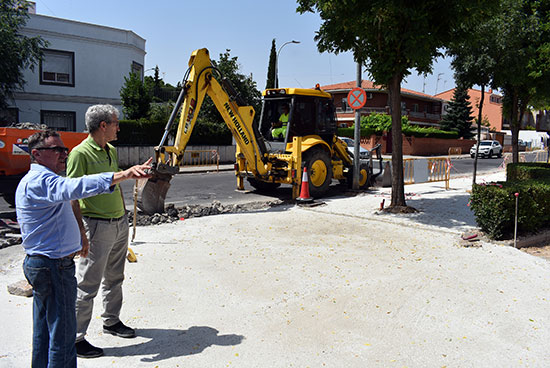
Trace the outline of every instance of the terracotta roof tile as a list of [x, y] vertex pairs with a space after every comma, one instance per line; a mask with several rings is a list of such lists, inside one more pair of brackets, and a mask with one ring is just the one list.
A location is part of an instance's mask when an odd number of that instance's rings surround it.
[[[339, 90], [350, 90], [356, 87], [356, 81], [351, 81], [329, 85], [321, 86], [321, 89], [327, 92]], [[361, 87], [366, 90], [385, 90], [381, 86], [375, 85], [372, 81], [366, 80], [362, 80]], [[404, 88], [401, 88], [401, 92], [425, 97], [433, 99], [439, 99], [441, 98], [427, 94], [408, 89]]]

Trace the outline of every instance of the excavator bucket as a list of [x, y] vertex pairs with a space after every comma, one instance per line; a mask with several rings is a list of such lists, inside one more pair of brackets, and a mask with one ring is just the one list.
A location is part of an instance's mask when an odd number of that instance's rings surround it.
[[167, 192], [170, 187], [170, 181], [173, 175], [163, 173], [153, 170], [152, 177], [146, 180], [138, 185], [138, 198], [137, 203], [139, 208], [146, 214], [150, 215], [156, 213], [163, 213], [164, 211], [165, 200]]

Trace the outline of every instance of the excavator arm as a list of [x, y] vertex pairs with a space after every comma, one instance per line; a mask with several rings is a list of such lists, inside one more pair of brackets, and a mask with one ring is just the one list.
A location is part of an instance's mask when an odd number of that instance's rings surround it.
[[[189, 67], [183, 84], [183, 88], [174, 107], [159, 146], [155, 147], [155, 155], [152, 176], [140, 190], [138, 204], [145, 213], [163, 212], [165, 197], [170, 185], [169, 183], [173, 175], [179, 172], [179, 167], [183, 162], [184, 152], [190, 138], [203, 102], [206, 95], [210, 97], [232, 133], [237, 145], [239, 155], [243, 155], [248, 165], [252, 164], [255, 174], [261, 177], [267, 175], [271, 164], [266, 159], [266, 149], [262, 139], [257, 129], [253, 124], [255, 112], [251, 106], [246, 106], [229, 82], [221, 77], [221, 73], [212, 65], [208, 50], [204, 48], [193, 52], [189, 61]], [[173, 145], [166, 145], [169, 134], [179, 112], [181, 112]]]

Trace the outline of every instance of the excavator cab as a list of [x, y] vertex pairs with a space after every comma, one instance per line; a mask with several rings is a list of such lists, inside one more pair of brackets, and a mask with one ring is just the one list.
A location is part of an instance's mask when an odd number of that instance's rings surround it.
[[[332, 139], [337, 130], [334, 107], [330, 97], [311, 95], [316, 90], [282, 89], [265, 90], [259, 125], [259, 130], [265, 140], [269, 153], [280, 153], [288, 150], [287, 144], [292, 142], [294, 137], [298, 136], [303, 137], [315, 135], [319, 137], [328, 144], [332, 145]], [[283, 138], [277, 134], [286, 107], [288, 107], [288, 120]]]

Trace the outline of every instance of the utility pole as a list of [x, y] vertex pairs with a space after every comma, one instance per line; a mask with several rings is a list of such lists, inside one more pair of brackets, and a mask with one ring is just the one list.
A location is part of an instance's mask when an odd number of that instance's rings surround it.
[[275, 71], [275, 88], [279, 88], [278, 73], [278, 69], [279, 55], [283, 47], [288, 44], [299, 44], [300, 42], [301, 41], [291, 40], [293, 41], [289, 41], [283, 44], [279, 49], [276, 56]]
[[437, 94], [438, 87], [438, 83], [440, 79], [441, 76], [445, 74], [443, 73], [439, 73], [437, 77], [436, 86], [434, 95]]
[[424, 73], [423, 80], [423, 88], [422, 92], [425, 93], [426, 80], [426, 76]]
[[[360, 153], [360, 123], [360, 109], [356, 109], [355, 112], [354, 140], [354, 145], [353, 178], [352, 187], [355, 191], [359, 189], [359, 181]], [[357, 72], [356, 70], [357, 77], [356, 86], [361, 88], [362, 78], [361, 71], [362, 65], [361, 61], [357, 61]]]

